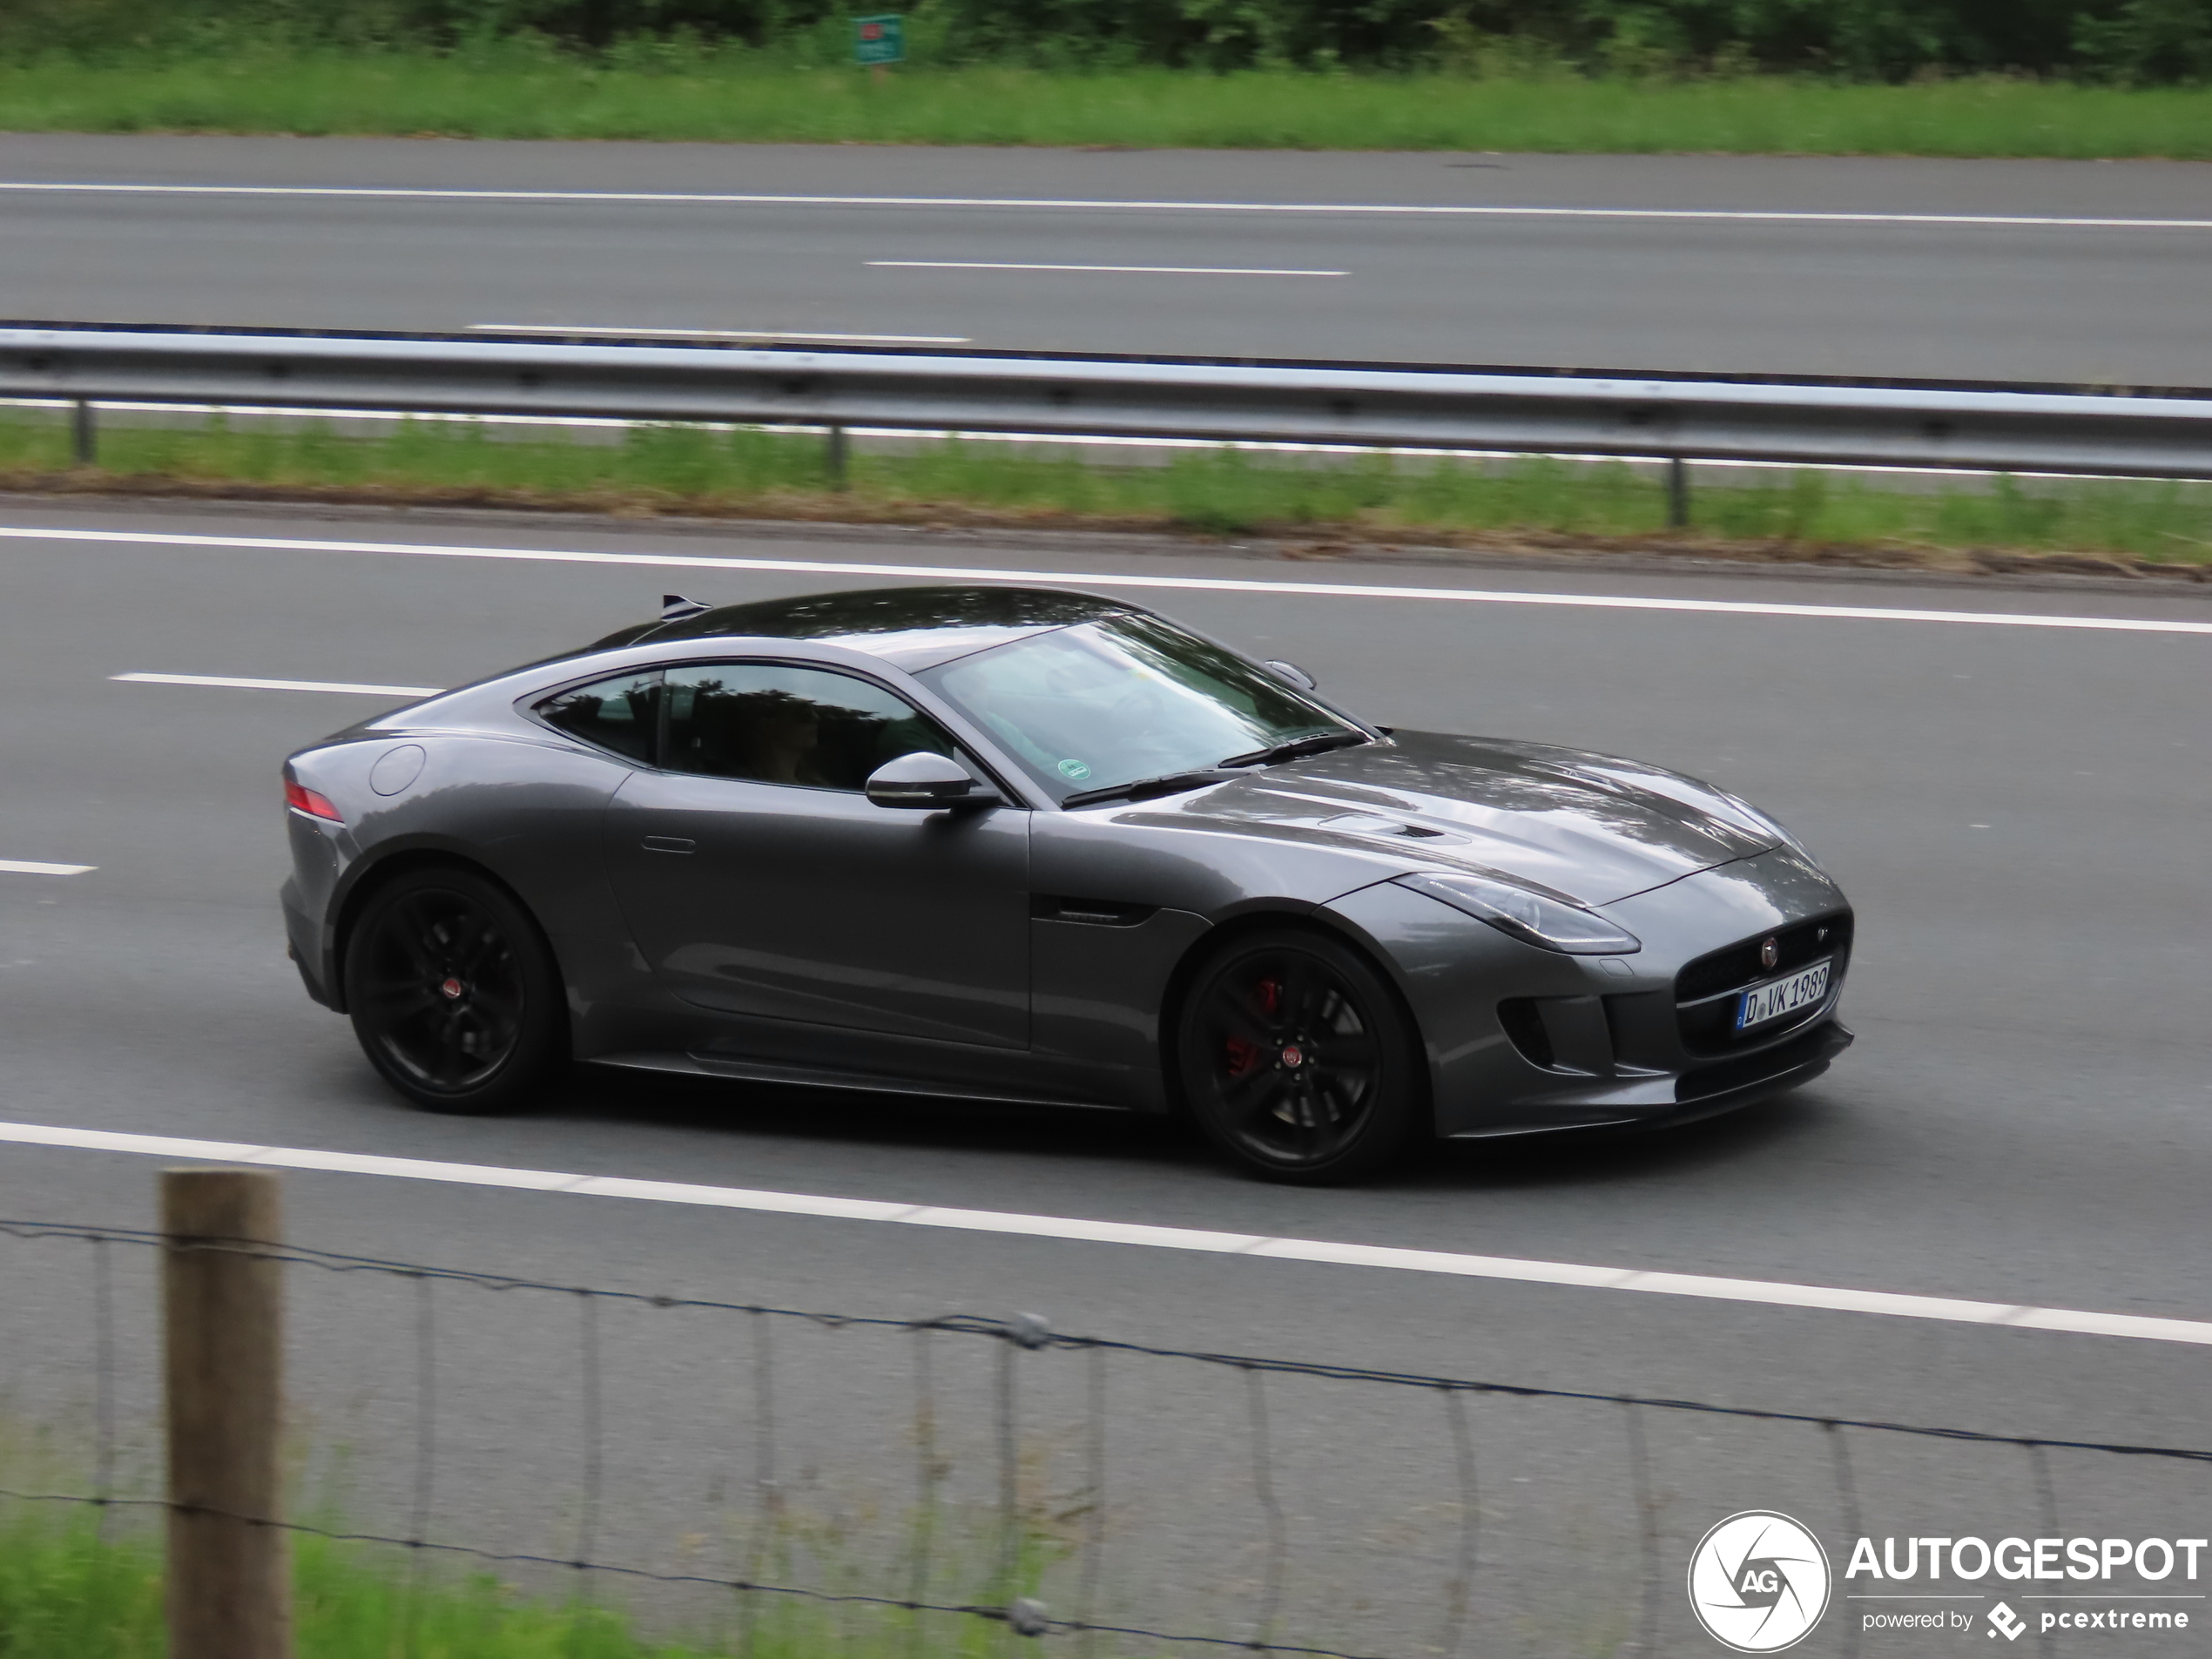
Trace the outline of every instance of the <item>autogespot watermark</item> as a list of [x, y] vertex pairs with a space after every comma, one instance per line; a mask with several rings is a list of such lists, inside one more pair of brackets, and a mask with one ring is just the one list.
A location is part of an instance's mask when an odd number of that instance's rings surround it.
[[[1979, 1536], [1859, 1536], [1848, 1553], [1840, 1595], [1861, 1633], [1982, 1635], [2007, 1645], [2028, 1632], [2093, 1637], [2189, 1632], [2204, 1625], [2206, 1593], [2198, 1584], [2210, 1541], [2204, 1538], [2107, 1538], [2006, 1535], [1992, 1541]], [[1817, 1628], [1837, 1592], [1827, 1553], [1811, 1528], [1777, 1512], [1747, 1510], [1714, 1525], [1691, 1553], [1689, 1597], [1698, 1622], [1718, 1643], [1740, 1653], [1774, 1653], [1796, 1645]]]
[[1691, 1555], [1688, 1588], [1692, 1608], [1705, 1630], [1725, 1647], [1744, 1653], [1773, 1653], [1795, 1645], [1812, 1631], [1828, 1606], [1831, 1587], [1831, 1568], [1817, 1537], [1797, 1521], [1775, 1512], [1747, 1511], [1727, 1518], [1710, 1529]]

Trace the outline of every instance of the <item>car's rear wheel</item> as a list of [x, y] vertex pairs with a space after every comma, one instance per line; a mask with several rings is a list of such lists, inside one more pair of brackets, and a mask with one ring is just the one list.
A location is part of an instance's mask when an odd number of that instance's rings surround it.
[[343, 973], [347, 1007], [363, 1051], [387, 1081], [419, 1106], [445, 1113], [493, 1114], [518, 1110], [538, 1095], [566, 1060], [567, 1038], [560, 977], [550, 949], [526, 910], [495, 883], [460, 868], [427, 868], [401, 873], [372, 893], [348, 937]]
[[1250, 1171], [1274, 1180], [1312, 1184], [1341, 1184], [1374, 1174], [1403, 1151], [1425, 1115], [1426, 1091], [1418, 1033], [1390, 986], [1356, 951], [1315, 930], [1287, 927], [1245, 935], [1217, 951], [1199, 967], [1180, 1006], [1175, 1055], [1184, 1103], [1207, 1137]]

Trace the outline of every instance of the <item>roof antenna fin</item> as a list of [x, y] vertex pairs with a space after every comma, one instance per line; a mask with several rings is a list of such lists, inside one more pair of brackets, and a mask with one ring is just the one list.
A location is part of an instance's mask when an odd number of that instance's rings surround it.
[[711, 608], [708, 604], [680, 595], [666, 594], [661, 599], [660, 618], [664, 623], [686, 619], [702, 614]]

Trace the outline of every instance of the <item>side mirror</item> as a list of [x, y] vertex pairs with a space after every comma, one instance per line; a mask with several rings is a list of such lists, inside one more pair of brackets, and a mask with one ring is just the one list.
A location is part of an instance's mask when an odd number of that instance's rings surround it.
[[1266, 659], [1264, 665], [1280, 678], [1300, 690], [1311, 691], [1318, 689], [1318, 683], [1312, 674], [1294, 664], [1278, 659]]
[[978, 781], [959, 760], [932, 752], [921, 751], [899, 757], [880, 766], [866, 781], [866, 794], [870, 802], [880, 807], [934, 811], [1001, 804], [1000, 796], [987, 785]]

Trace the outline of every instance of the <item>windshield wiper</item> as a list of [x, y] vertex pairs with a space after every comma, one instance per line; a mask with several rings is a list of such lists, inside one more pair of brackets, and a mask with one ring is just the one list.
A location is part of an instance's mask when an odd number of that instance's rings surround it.
[[1222, 780], [1221, 768], [1212, 767], [1162, 775], [1120, 785], [1080, 791], [1062, 798], [1061, 806], [1067, 808], [1113, 800], [1140, 800], [1184, 791]]
[[1140, 800], [1181, 792], [1220, 780], [1244, 768], [1270, 765], [1372, 740], [1365, 731], [1345, 730], [1294, 739], [1246, 754], [1233, 756], [1210, 767], [1170, 773], [1125, 784], [1077, 792], [1062, 799], [1062, 807], [1073, 807], [1113, 800]]
[[1268, 765], [1371, 741], [1366, 732], [1349, 730], [1314, 735], [1278, 744], [1261, 750], [1228, 758], [1217, 763], [1218, 767], [1231, 769]]

